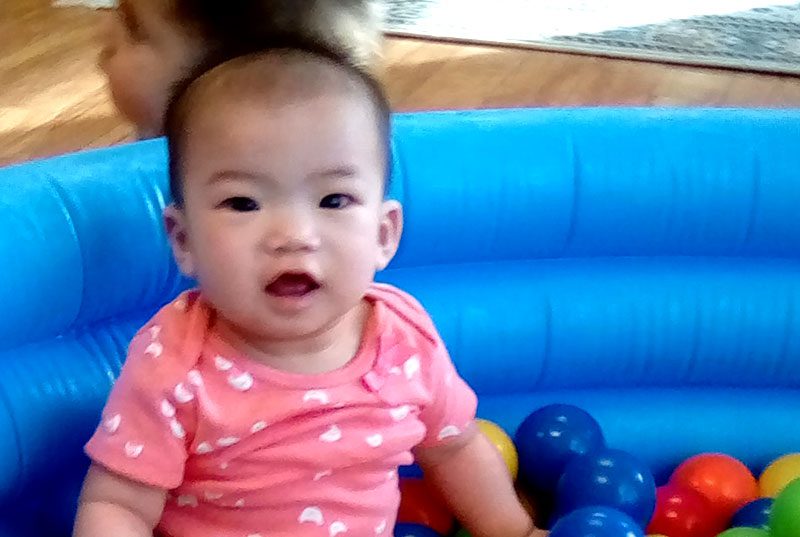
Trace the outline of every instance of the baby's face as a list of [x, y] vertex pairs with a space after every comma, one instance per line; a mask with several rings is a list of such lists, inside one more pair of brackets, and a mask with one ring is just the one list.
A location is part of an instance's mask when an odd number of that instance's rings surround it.
[[98, 63], [107, 77], [113, 100], [119, 111], [134, 124], [141, 139], [162, 135], [164, 117], [170, 94], [175, 83], [186, 75], [194, 64], [200, 61], [203, 51], [199, 40], [191, 38], [167, 16], [167, 2], [163, 0], [120, 0], [119, 6], [106, 22], [102, 37], [103, 47]]
[[[383, 199], [385, 156], [372, 108], [360, 96], [334, 94], [295, 100], [290, 103], [272, 106], [246, 99], [222, 104], [196, 104], [188, 122], [181, 163], [184, 180], [184, 206], [177, 216], [185, 235], [178, 259], [183, 270], [197, 278], [206, 297], [216, 308], [221, 320], [244, 337], [263, 340], [301, 340], [323, 331], [360, 303], [376, 272], [386, 266], [396, 250], [402, 223], [400, 204]], [[181, 239], [173, 229], [173, 241], [180, 243]]]

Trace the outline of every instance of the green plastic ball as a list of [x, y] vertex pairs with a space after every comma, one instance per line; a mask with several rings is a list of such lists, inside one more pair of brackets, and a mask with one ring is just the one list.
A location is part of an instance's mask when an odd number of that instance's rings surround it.
[[762, 529], [758, 528], [746, 527], [738, 527], [727, 530], [717, 536], [720, 537], [770, 537], [769, 531]]
[[800, 479], [796, 479], [786, 486], [774, 501], [770, 518], [770, 523], [771, 537], [796, 537], [800, 536]]

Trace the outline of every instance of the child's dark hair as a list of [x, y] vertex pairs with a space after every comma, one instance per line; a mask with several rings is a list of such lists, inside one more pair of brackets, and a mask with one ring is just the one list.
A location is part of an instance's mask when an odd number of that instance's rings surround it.
[[351, 81], [355, 81], [365, 92], [370, 103], [374, 108], [380, 144], [384, 155], [384, 192], [388, 191], [392, 170], [391, 131], [391, 110], [388, 100], [380, 83], [374, 77], [350, 63], [346, 57], [319, 44], [294, 38], [290, 40], [273, 41], [260, 52], [230, 59], [223, 58], [222, 61], [212, 58], [196, 71], [197, 75], [181, 82], [174, 92], [166, 113], [165, 127], [169, 156], [170, 189], [173, 203], [178, 207], [182, 207], [184, 200], [183, 194], [182, 155], [187, 123], [192, 112], [197, 105], [192, 98], [192, 90], [198, 80], [206, 73], [228, 62], [254, 60], [272, 55], [287, 58], [295, 57], [295, 62], [310, 59], [326, 63], [344, 72]]
[[196, 32], [208, 46], [208, 54], [219, 56], [224, 48], [230, 58], [262, 50], [261, 45], [265, 38], [279, 38], [289, 35], [299, 35], [322, 44], [327, 48], [347, 58], [352, 63], [362, 68], [369, 68], [375, 63], [380, 55], [382, 31], [382, 0], [226, 0], [172, 0], [176, 17], [190, 31]]

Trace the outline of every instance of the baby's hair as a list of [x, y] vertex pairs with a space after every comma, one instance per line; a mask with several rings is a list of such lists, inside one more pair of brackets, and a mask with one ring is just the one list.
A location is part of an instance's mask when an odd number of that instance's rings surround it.
[[[361, 92], [373, 109], [384, 161], [383, 178], [384, 191], [388, 191], [392, 170], [391, 135], [391, 109], [381, 84], [371, 75], [351, 64], [346, 57], [312, 42], [293, 40], [291, 44], [271, 48], [215, 64], [198, 77], [184, 81], [177, 89], [167, 109], [165, 127], [169, 156], [170, 189], [173, 203], [179, 208], [184, 204], [183, 189], [182, 158], [188, 123], [200, 100], [210, 97], [236, 102], [244, 98], [268, 101], [270, 93], [291, 92], [293, 98], [312, 98], [331, 90], [351, 86], [345, 91]], [[221, 91], [214, 91], [213, 85], [225, 85], [232, 73], [239, 73], [236, 88], [229, 84]], [[249, 76], [243, 84], [241, 73], [246, 71]], [[285, 94], [280, 98], [290, 98]]]
[[293, 36], [316, 42], [341, 55], [360, 68], [370, 70], [376, 66], [381, 56], [382, 40], [383, 0], [226, 0], [172, 0], [176, 19], [188, 30], [197, 33], [208, 48], [208, 54], [218, 57], [225, 56], [230, 58], [252, 53], [262, 49], [264, 40]]

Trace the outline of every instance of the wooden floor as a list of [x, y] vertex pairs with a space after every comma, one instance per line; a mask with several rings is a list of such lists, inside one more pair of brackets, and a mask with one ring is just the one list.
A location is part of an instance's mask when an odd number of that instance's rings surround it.
[[[531, 106], [621, 105], [800, 106], [800, 77], [779, 76], [621, 60], [520, 49], [449, 44], [405, 39], [390, 39], [387, 45], [385, 79], [391, 101], [397, 110]], [[86, 148], [104, 146], [131, 138], [131, 129], [117, 115], [107, 95], [104, 79], [94, 63], [99, 48], [95, 38], [101, 13], [83, 8], [52, 8], [47, 0], [0, 0], [0, 165]]]

